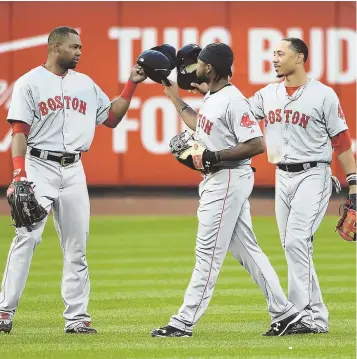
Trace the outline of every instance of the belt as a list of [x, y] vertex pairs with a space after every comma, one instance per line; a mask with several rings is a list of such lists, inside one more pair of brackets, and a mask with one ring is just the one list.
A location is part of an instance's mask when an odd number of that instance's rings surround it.
[[317, 167], [318, 163], [319, 162], [308, 162], [310, 163], [291, 164], [290, 165], [284, 164], [277, 164], [277, 167], [281, 170], [288, 172], [299, 172], [312, 168]]
[[61, 164], [61, 166], [65, 167], [78, 161], [81, 157], [81, 153], [77, 154], [64, 154], [60, 152], [54, 152], [32, 148], [30, 151], [30, 155], [43, 159], [57, 162]]
[[[217, 167], [213, 166], [211, 170], [209, 171], [211, 172], [207, 172], [204, 174], [213, 174], [221, 170], [226, 169], [234, 169], [238, 168], [237, 166], [233, 167]], [[255, 172], [256, 172], [256, 168], [255, 167], [251, 167], [252, 171]]]

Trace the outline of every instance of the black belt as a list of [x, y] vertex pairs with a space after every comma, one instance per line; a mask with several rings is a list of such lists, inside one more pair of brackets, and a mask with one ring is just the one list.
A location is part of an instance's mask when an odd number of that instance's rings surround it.
[[[204, 174], [212, 174], [217, 172], [223, 169], [233, 169], [240, 168], [236, 166], [234, 167], [219, 167], [213, 166], [211, 170], [209, 170], [211, 171]], [[255, 167], [251, 167], [252, 171], [255, 172], [256, 172], [256, 168]]]
[[281, 170], [288, 172], [299, 172], [312, 168], [317, 167], [318, 163], [319, 162], [307, 162], [309, 163], [292, 164], [288, 165], [284, 164], [277, 164], [277, 167]]
[[30, 155], [43, 159], [57, 162], [61, 164], [61, 166], [67, 166], [76, 162], [81, 158], [81, 153], [77, 154], [65, 154], [58, 152], [53, 152], [41, 150], [34, 148], [33, 147], [30, 151]]

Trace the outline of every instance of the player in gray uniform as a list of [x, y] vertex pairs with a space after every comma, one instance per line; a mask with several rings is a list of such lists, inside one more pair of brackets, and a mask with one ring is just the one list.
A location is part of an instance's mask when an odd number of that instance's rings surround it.
[[328, 311], [323, 301], [319, 283], [313, 262], [313, 237], [325, 214], [332, 191], [331, 170], [330, 165], [334, 148], [349, 183], [349, 201], [356, 202], [356, 164], [351, 148], [351, 140], [346, 121], [337, 96], [333, 89], [310, 77], [306, 74], [304, 66], [308, 57], [308, 48], [302, 40], [295, 38], [282, 39], [274, 51], [273, 62], [278, 78], [285, 77], [285, 81], [268, 85], [259, 91], [249, 100], [255, 117], [264, 121], [268, 161], [276, 165], [276, 179], [275, 210], [282, 245], [285, 251], [288, 267], [288, 297], [302, 313], [302, 322], [287, 331], [297, 330], [301, 333], [326, 333], [328, 329]]
[[261, 289], [267, 301], [272, 324], [270, 330], [264, 335], [279, 336], [299, 323], [300, 315], [294, 304], [288, 301], [280, 285], [279, 280], [267, 257], [260, 248], [252, 229], [249, 198], [253, 188], [254, 174], [250, 165], [250, 158], [264, 151], [264, 145], [261, 131], [250, 110], [248, 102], [237, 88], [229, 83], [228, 79], [233, 61], [233, 53], [226, 44], [211, 44], [200, 52], [197, 65], [197, 78], [208, 83], [210, 92], [205, 96], [204, 103], [198, 114], [180, 99], [176, 84], [165, 88], [165, 92], [172, 101], [187, 126], [195, 132], [195, 136], [208, 150], [208, 162], [203, 155], [204, 168], [210, 168], [199, 186], [200, 201], [198, 211], [199, 226], [196, 243], [196, 264], [181, 307], [176, 315], [172, 316], [167, 326], [152, 331], [153, 337], [192, 337], [192, 330], [207, 308], [228, 249], [237, 261], [249, 272]]
[[[62, 285], [62, 296], [64, 305], [65, 333], [96, 333], [95, 329], [90, 326], [91, 318], [87, 311], [90, 287], [86, 250], [89, 228], [90, 207], [85, 174], [81, 160], [81, 152], [88, 151], [92, 142], [96, 125], [102, 124], [111, 128], [115, 127], [126, 113], [133, 93], [137, 84], [146, 78], [142, 68], [136, 65], [132, 68], [130, 77], [120, 97], [111, 102], [106, 94], [86, 75], [73, 71], [80, 59], [82, 45], [78, 34], [73, 28], [61, 27], [53, 30], [48, 37], [48, 57], [46, 63], [31, 70], [16, 81], [8, 114], [8, 120], [13, 127], [12, 152], [14, 167], [14, 181], [32, 181], [35, 186], [35, 195], [38, 201], [47, 211], [53, 210], [55, 227], [59, 236], [64, 258]], [[27, 279], [34, 250], [40, 242], [47, 218], [29, 228], [23, 227], [16, 228], [16, 235], [10, 249], [4, 274], [0, 296], [0, 332], [10, 333], [12, 326], [12, 321]]]

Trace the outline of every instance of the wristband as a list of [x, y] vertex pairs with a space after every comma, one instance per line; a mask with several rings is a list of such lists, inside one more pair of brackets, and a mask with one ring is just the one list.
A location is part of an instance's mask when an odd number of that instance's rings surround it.
[[354, 185], [356, 185], [357, 176], [356, 173], [349, 173], [351, 174], [347, 174], [346, 179], [347, 183], [348, 181], [349, 186]]
[[123, 99], [127, 101], [131, 101], [133, 95], [135, 91], [137, 84], [132, 81], [129, 79], [126, 84], [120, 96]]

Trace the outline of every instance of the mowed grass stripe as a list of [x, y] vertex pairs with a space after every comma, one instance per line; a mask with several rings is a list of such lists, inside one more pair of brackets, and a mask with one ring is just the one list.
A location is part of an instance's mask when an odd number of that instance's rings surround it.
[[[172, 286], [180, 286], [188, 284], [188, 281], [184, 279], [160, 279], [156, 280], [146, 279], [136, 280], [121, 278], [122, 279], [114, 278], [113, 279], [97, 280], [91, 280], [91, 286], [97, 288], [104, 288], [109, 287], [120, 288], [124, 287], [127, 288], [131, 288], [139, 287], [147, 289], [161, 285], [170, 290]], [[320, 282], [328, 284], [331, 283], [337, 283], [343, 286], [350, 286], [355, 283], [354, 278], [346, 276], [338, 276], [334, 277], [326, 276], [319, 276]], [[27, 285], [27, 288], [34, 288], [38, 289], [45, 288], [58, 288], [58, 283], [52, 282], [44, 282], [40, 278], [36, 279], [32, 278], [32, 282]], [[226, 278], [218, 278], [217, 287], [224, 285], [230, 285], [237, 286], [237, 279], [235, 275], [230, 277], [226, 276]], [[239, 287], [251, 284], [253, 281], [247, 273], [247, 277], [239, 277]], [[279, 280], [284, 281], [288, 278], [284, 276], [279, 276]]]
[[[137, 253], [132, 257], [127, 252], [124, 258], [123, 253], [118, 253], [118, 257], [103, 260], [102, 258], [98, 259], [97, 258], [91, 259], [91, 265], [107, 265], [126, 266], [129, 264], [156, 265], [160, 265], [168, 263], [171, 264], [175, 264], [190, 263], [194, 262], [194, 257], [190, 258], [186, 255], [176, 256], [172, 256], [168, 253], [163, 259], [162, 256], [137, 257]], [[328, 254], [318, 255], [316, 261], [324, 263], [324, 260], [332, 259], [336, 262], [340, 262], [342, 263], [349, 259], [355, 259], [355, 253], [351, 252], [337, 257], [333, 254]], [[282, 259], [283, 249], [279, 254], [270, 255], [269, 258], [271, 260], [278, 260], [278, 261]], [[63, 264], [63, 260], [52, 259], [51, 261], [52, 265], [58, 266]], [[39, 268], [48, 265], [47, 261], [40, 263], [34, 263], [34, 266]], [[97, 251], [95, 254], [98, 255]]]
[[[144, 266], [140, 267], [136, 266], [134, 268], [130, 268], [127, 266], [121, 265], [123, 266], [106, 265], [104, 262], [103, 265], [98, 268], [95, 268], [96, 275], [105, 275], [107, 272], [109, 275], [124, 274], [134, 274], [140, 276], [140, 273], [142, 273]], [[191, 262], [189, 266], [169, 267], [163, 268], [158, 262], [155, 266], [151, 266], [145, 269], [146, 274], [150, 274], [155, 275], [159, 270], [162, 276], [163, 275], [183, 274], [188, 272], [192, 272], [193, 268], [193, 264]], [[324, 272], [335, 270], [337, 271], [351, 268], [349, 263], [343, 262], [345, 263], [336, 263], [326, 264], [318, 266], [318, 272], [324, 274]], [[34, 270], [36, 267], [40, 270], [31, 274], [33, 276], [42, 276], [47, 277], [52, 275], [57, 272], [52, 270], [49, 272], [45, 271], [42, 275], [41, 270], [44, 266], [39, 267], [34, 265], [33, 268]], [[237, 272], [239, 265], [235, 264], [226, 264], [222, 270], [227, 271], [232, 271]], [[286, 268], [285, 263], [280, 265], [274, 265], [275, 270], [278, 271]], [[47, 263], [52, 265], [51, 261]], [[93, 271], [91, 266], [90, 272]]]
[[[111, 292], [92, 293], [91, 300], [95, 301], [97, 300], [130, 299], [136, 300], [142, 298], [174, 298], [182, 296], [183, 294], [181, 289], [164, 289], [162, 290], [148, 290], [144, 291], [140, 290], [133, 291]], [[215, 289], [215, 296], [225, 297], [226, 296], [238, 297], [251, 296], [258, 296], [262, 294], [259, 288], [253, 288], [249, 289], [244, 288], [240, 289]], [[324, 293], [342, 294], [343, 293], [347, 295], [356, 293], [356, 289], [349, 287], [331, 287], [324, 290]], [[46, 302], [54, 300], [59, 297], [57, 294], [41, 294], [36, 297], [27, 298], [26, 301], [37, 301]]]

